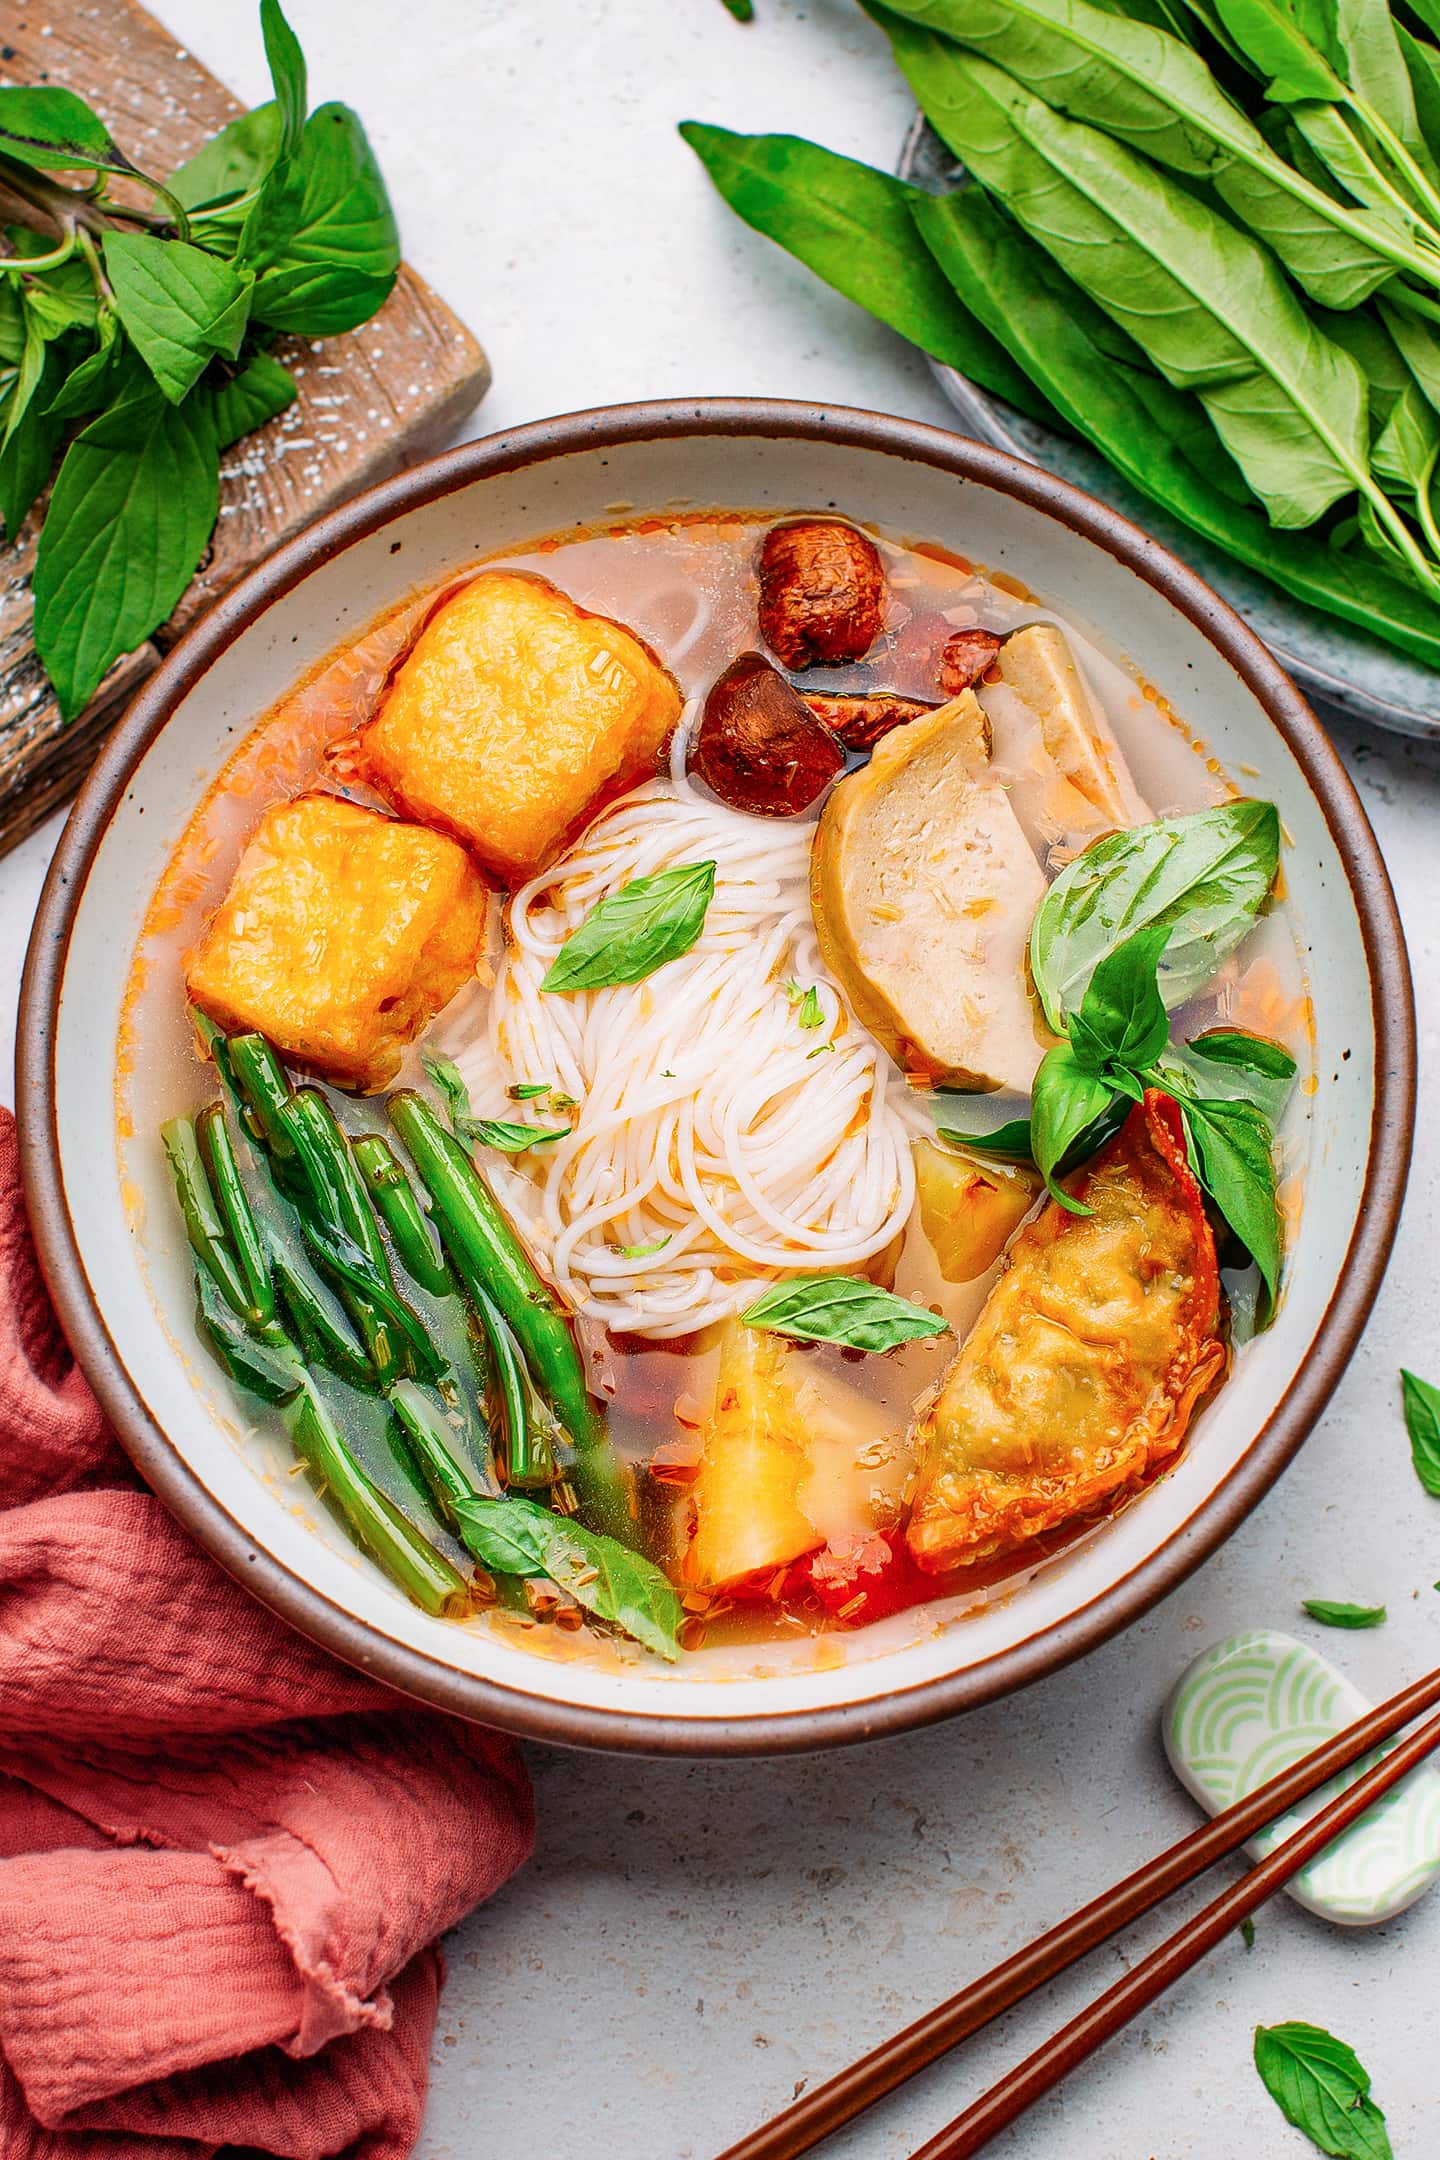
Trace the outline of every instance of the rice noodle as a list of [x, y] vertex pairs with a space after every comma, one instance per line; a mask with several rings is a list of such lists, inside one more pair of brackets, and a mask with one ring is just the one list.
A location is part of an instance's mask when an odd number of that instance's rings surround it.
[[[456, 1051], [478, 1109], [515, 1118], [509, 1086], [543, 1081], [576, 1100], [570, 1136], [513, 1160], [487, 1159], [487, 1173], [548, 1274], [577, 1310], [616, 1330], [675, 1337], [741, 1310], [756, 1297], [756, 1281], [783, 1271], [849, 1268], [879, 1253], [903, 1230], [915, 1193], [909, 1136], [929, 1123], [886, 1054], [854, 1019], [821, 962], [809, 907], [808, 868], [814, 821], [751, 819], [701, 796], [685, 778], [680, 742], [673, 771], [612, 805], [559, 864], [516, 892], [483, 1034]], [[634, 878], [713, 858], [716, 889], [697, 945], [640, 984], [558, 996], [539, 987], [559, 948], [598, 900]], [[822, 1022], [802, 1029], [797, 992], [816, 985]], [[539, 1101], [540, 1121], [559, 1122]]]

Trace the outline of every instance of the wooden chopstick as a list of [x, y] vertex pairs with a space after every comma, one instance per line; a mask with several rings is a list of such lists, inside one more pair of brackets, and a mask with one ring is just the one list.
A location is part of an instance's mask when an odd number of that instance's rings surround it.
[[1102, 1994], [913, 2155], [909, 2160], [971, 2160], [994, 2136], [1106, 2042], [1203, 1957], [1440, 1744], [1440, 1715], [1407, 1736], [1392, 1752]]
[[1439, 1669], [1404, 1690], [1061, 1922], [974, 1982], [799, 2099], [724, 2151], [718, 2160], [793, 2160], [848, 2122], [1198, 1876], [1440, 1700]]

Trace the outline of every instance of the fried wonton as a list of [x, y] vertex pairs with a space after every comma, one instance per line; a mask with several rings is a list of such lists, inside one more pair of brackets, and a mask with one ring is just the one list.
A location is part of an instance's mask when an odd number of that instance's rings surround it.
[[1126, 1496], [1181, 1445], [1195, 1408], [1220, 1378], [1227, 1359], [1214, 1239], [1188, 1158], [1179, 1108], [1168, 1096], [1152, 1090], [1073, 1185], [1073, 1195], [1093, 1212], [1078, 1217], [1053, 1202], [1015, 1238], [1008, 1263], [918, 1432], [919, 1481], [908, 1531], [909, 1547], [920, 1567], [933, 1574], [988, 1560]]

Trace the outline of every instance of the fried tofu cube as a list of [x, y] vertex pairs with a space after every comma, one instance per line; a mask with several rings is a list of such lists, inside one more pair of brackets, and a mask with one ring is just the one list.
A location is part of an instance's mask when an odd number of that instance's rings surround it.
[[374, 1090], [395, 1077], [405, 1048], [471, 977], [485, 929], [488, 891], [461, 846], [422, 826], [404, 823], [331, 794], [315, 793], [268, 807], [243, 854], [225, 897], [187, 963], [187, 988], [194, 1003], [227, 1032], [258, 1030], [287, 1058], [351, 1088]]
[[519, 884], [546, 865], [600, 806], [657, 772], [681, 709], [680, 689], [645, 646], [621, 624], [586, 612], [539, 576], [495, 570], [477, 576], [437, 608], [389, 686], [379, 710], [358, 739], [357, 768], [401, 813], [454, 835], [503, 883]]

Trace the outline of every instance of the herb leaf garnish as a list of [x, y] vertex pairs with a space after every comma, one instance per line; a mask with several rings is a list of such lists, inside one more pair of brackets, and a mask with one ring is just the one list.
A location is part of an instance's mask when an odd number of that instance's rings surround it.
[[1082, 1215], [1093, 1211], [1067, 1193], [1057, 1182], [1060, 1165], [1075, 1143], [1109, 1110], [1116, 1090], [1111, 1082], [1082, 1067], [1068, 1043], [1061, 1043], [1046, 1053], [1033, 1082], [1030, 1128], [1034, 1159], [1053, 1198], [1071, 1214]]
[[1342, 1629], [1359, 1630], [1374, 1628], [1384, 1623], [1387, 1617], [1387, 1610], [1384, 1606], [1368, 1607], [1357, 1604], [1316, 1599], [1304, 1599], [1301, 1608], [1312, 1618], [1321, 1624]]
[[672, 1661], [679, 1656], [677, 1632], [684, 1615], [680, 1599], [660, 1567], [611, 1538], [514, 1494], [502, 1500], [458, 1499], [453, 1503], [458, 1534], [480, 1566], [503, 1574], [548, 1578], [601, 1620], [610, 1623], [659, 1656]]
[[517, 1153], [568, 1136], [572, 1128], [567, 1126], [547, 1128], [527, 1123], [470, 1118], [465, 1121], [465, 1137], [477, 1145], [489, 1147], [508, 1153]]
[[1404, 1414], [1416, 1474], [1426, 1491], [1440, 1499], [1440, 1390], [1408, 1370], [1401, 1368]]
[[1274, 882], [1279, 862], [1279, 819], [1274, 804], [1246, 799], [1185, 816], [1162, 819], [1101, 839], [1061, 871], [1038, 908], [1029, 942], [1034, 981], [1050, 1026], [1063, 1033], [1101, 960], [1141, 930], [1164, 927], [1170, 933], [1157, 979], [1167, 1011], [1184, 1002], [1212, 978], [1221, 961], [1247, 936]]
[[104, 257], [119, 321], [167, 398], [179, 404], [217, 353], [234, 359], [247, 322], [252, 274], [198, 248], [143, 233], [115, 232], [105, 236]]
[[1371, 2079], [1350, 2047], [1323, 2029], [1300, 2021], [1270, 2027], [1257, 2026], [1254, 2037], [1254, 2059], [1258, 2073], [1286, 2120], [1305, 2134], [1320, 2151], [1339, 2160], [1394, 2160], [1382, 2110], [1369, 2098]]
[[644, 979], [665, 963], [686, 953], [699, 938], [714, 890], [716, 866], [713, 861], [676, 866], [652, 876], [633, 880], [597, 903], [561, 949], [540, 986], [547, 992], [571, 992], [631, 984]]
[[949, 1145], [975, 1153], [995, 1155], [999, 1159], [1026, 1164], [1033, 1160], [1031, 1122], [1028, 1118], [1007, 1122], [984, 1134], [972, 1134], [947, 1126], [937, 1126], [937, 1136]]
[[858, 1277], [816, 1273], [778, 1281], [739, 1316], [744, 1324], [802, 1340], [835, 1343], [873, 1353], [886, 1352], [904, 1341], [948, 1332], [948, 1323], [938, 1315]]

